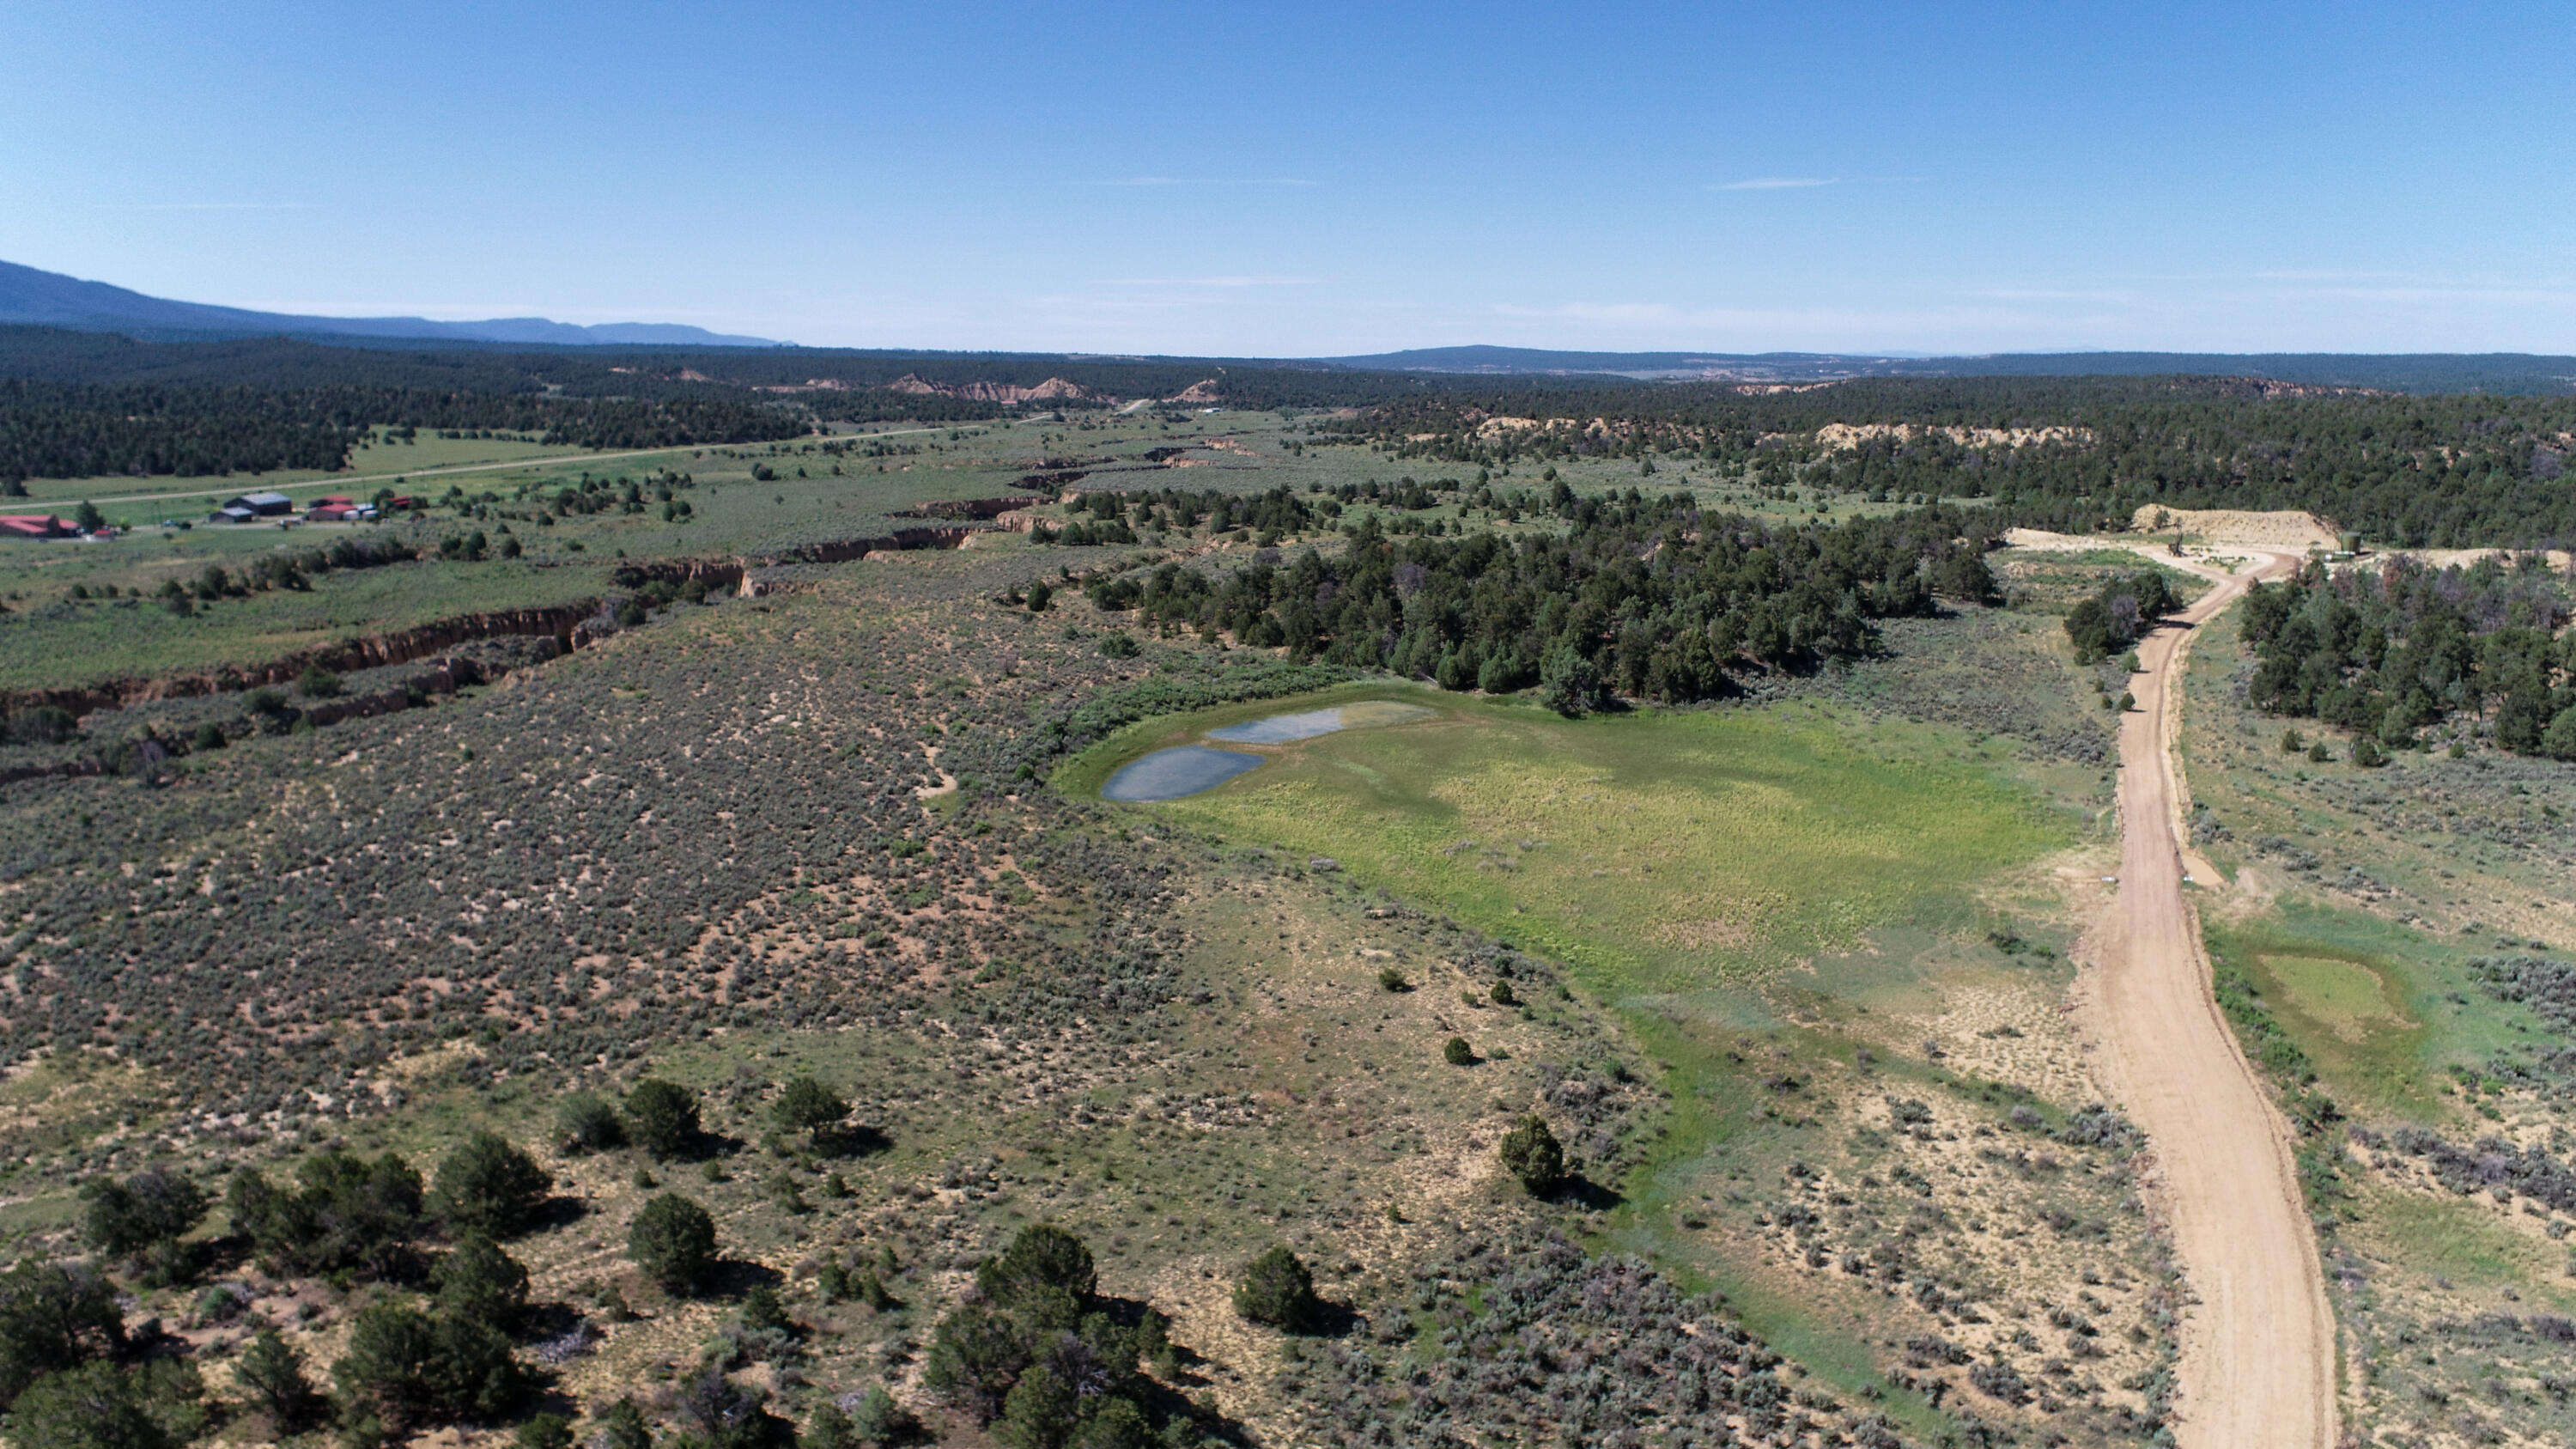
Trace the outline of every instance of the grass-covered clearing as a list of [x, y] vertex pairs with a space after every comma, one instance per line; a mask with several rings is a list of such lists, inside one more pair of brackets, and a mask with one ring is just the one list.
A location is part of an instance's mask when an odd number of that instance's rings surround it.
[[1242, 719], [1375, 698], [1432, 704], [1438, 717], [1264, 748], [1265, 766], [1200, 796], [1135, 808], [1240, 844], [1282, 846], [1292, 858], [1329, 857], [1360, 883], [1565, 962], [1623, 1016], [1675, 1103], [1660, 1148], [1618, 1188], [1624, 1204], [1590, 1226], [1605, 1246], [1645, 1253], [1726, 1294], [1751, 1327], [1827, 1381], [1870, 1396], [1919, 1429], [1937, 1421], [1920, 1398], [1884, 1388], [1891, 1333], [1877, 1294], [1848, 1276], [1824, 1282], [1767, 1259], [1750, 1217], [1787, 1167], [1839, 1159], [1848, 1106], [1887, 1094], [1926, 1095], [1999, 1129], [2014, 1102], [1972, 1068], [1890, 1058], [1888, 1034], [1916, 1051], [1899, 998], [1939, 1001], [1956, 985], [2001, 994], [2062, 990], [2053, 957], [2001, 959], [1987, 942], [1994, 890], [2076, 836], [2080, 822], [2000, 775], [2006, 745], [1857, 711], [1786, 705], [1719, 712], [1641, 712], [1570, 720], [1526, 706], [1377, 684], [1154, 721], [1123, 732], [1067, 766], [1056, 786], [1084, 798], [1125, 761]]
[[[1743, 971], [1854, 948], [1871, 928], [1931, 911], [1959, 913], [1969, 884], [2063, 842], [2066, 831], [1976, 768], [1926, 760], [1932, 730], [1882, 723], [1859, 735], [1790, 712], [1650, 712], [1569, 720], [1533, 708], [1402, 689], [1372, 694], [1437, 704], [1441, 715], [1418, 724], [1347, 731], [1268, 750], [1272, 762], [1219, 789], [1158, 807], [1218, 835], [1334, 858], [1362, 880], [1575, 964], [1612, 995], [1685, 991]], [[1234, 720], [1370, 695], [1365, 689], [1156, 722], [1121, 736], [1067, 770], [1064, 787], [1084, 794], [1126, 759]]]

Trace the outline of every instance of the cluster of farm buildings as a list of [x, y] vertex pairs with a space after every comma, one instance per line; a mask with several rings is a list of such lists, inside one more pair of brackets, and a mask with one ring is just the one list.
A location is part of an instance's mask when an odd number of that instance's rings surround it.
[[[406, 496], [380, 497], [378, 501], [361, 502], [347, 495], [334, 494], [315, 499], [302, 514], [304, 522], [349, 522], [371, 520], [385, 514], [419, 507], [418, 500]], [[248, 523], [263, 517], [287, 516], [295, 511], [294, 501], [282, 493], [262, 492], [237, 496], [210, 513], [208, 522]]]
[[[51, 514], [0, 515], [0, 539], [64, 540], [114, 537], [123, 530], [111, 525], [83, 529], [75, 520]], [[329, 495], [313, 501], [301, 513], [302, 522], [358, 522], [420, 507], [420, 500], [406, 496], [380, 497], [373, 501], [359, 501], [347, 495]], [[296, 503], [286, 495], [274, 492], [257, 492], [232, 497], [207, 515], [209, 523], [249, 523], [265, 518], [288, 518], [296, 513]]]

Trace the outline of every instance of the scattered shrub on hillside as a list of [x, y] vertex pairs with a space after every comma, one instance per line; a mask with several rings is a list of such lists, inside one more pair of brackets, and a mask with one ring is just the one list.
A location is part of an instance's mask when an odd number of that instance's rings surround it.
[[347, 1347], [332, 1369], [343, 1399], [343, 1413], [354, 1431], [403, 1436], [429, 1424], [460, 1420], [491, 1420], [509, 1412], [530, 1387], [505, 1335], [487, 1324], [442, 1312], [432, 1314], [400, 1302], [379, 1302], [356, 1314]]
[[629, 1226], [628, 1256], [648, 1278], [668, 1292], [685, 1296], [701, 1289], [712, 1274], [717, 1262], [718, 1239], [714, 1221], [704, 1208], [682, 1195], [665, 1193], [650, 1200]]
[[981, 1423], [1001, 1422], [996, 1434], [1006, 1443], [1147, 1443], [1159, 1410], [1137, 1367], [1140, 1359], [1170, 1354], [1160, 1317], [1147, 1309], [1128, 1327], [1096, 1296], [1096, 1275], [1088, 1246], [1059, 1228], [1041, 1224], [1023, 1228], [1002, 1253], [977, 1266], [978, 1297], [947, 1314], [937, 1326], [926, 1359], [922, 1385]]
[[5, 736], [9, 743], [26, 744], [54, 744], [76, 737], [79, 733], [76, 719], [69, 711], [56, 706], [36, 706], [8, 717]]
[[293, 1434], [314, 1417], [322, 1401], [309, 1375], [301, 1351], [284, 1341], [274, 1327], [262, 1326], [233, 1365], [233, 1381], [250, 1407], [268, 1418], [272, 1427], [283, 1433]]
[[429, 1199], [430, 1208], [453, 1229], [473, 1229], [504, 1238], [523, 1230], [535, 1221], [553, 1185], [553, 1178], [527, 1153], [493, 1132], [479, 1130], [440, 1163]]
[[505, 1333], [517, 1331], [528, 1309], [529, 1273], [485, 1232], [471, 1229], [461, 1235], [454, 1250], [438, 1260], [433, 1269], [436, 1302], [441, 1313], [488, 1325]]
[[2124, 651], [2158, 623], [2162, 617], [2180, 607], [2181, 601], [2161, 572], [2148, 568], [2125, 578], [2115, 578], [2103, 584], [2094, 595], [2078, 603], [2065, 619], [2064, 630], [2075, 646], [2079, 662], [2088, 664]]
[[594, 1432], [593, 1442], [601, 1449], [651, 1449], [652, 1435], [643, 1411], [631, 1397], [621, 1397], [595, 1412], [595, 1421], [599, 1427]]
[[852, 1110], [849, 1102], [811, 1076], [799, 1075], [788, 1082], [771, 1106], [771, 1118], [783, 1129], [790, 1131], [807, 1130], [819, 1141], [827, 1131], [847, 1118]]
[[557, 1115], [557, 1142], [560, 1150], [571, 1153], [600, 1152], [622, 1146], [627, 1138], [625, 1126], [614, 1106], [595, 1093], [586, 1090], [569, 1093], [559, 1105]]
[[1564, 1179], [1565, 1163], [1562, 1147], [1544, 1120], [1534, 1114], [1523, 1114], [1503, 1137], [1497, 1150], [1503, 1166], [1533, 1195], [1543, 1196], [1554, 1191]]
[[404, 1281], [416, 1277], [422, 1264], [411, 1243], [421, 1230], [424, 1195], [420, 1175], [397, 1154], [386, 1153], [372, 1161], [333, 1149], [310, 1157], [298, 1169], [294, 1189], [277, 1188], [257, 1168], [240, 1168], [227, 1189], [227, 1207], [235, 1231], [249, 1236], [255, 1253], [276, 1272], [311, 1275], [346, 1270], [368, 1277]]
[[1249, 1264], [1233, 1290], [1232, 1303], [1237, 1314], [1246, 1320], [1291, 1332], [1303, 1332], [1314, 1326], [1321, 1316], [1322, 1304], [1314, 1291], [1311, 1274], [1305, 1263], [1284, 1244], [1266, 1250]]
[[86, 1266], [27, 1258], [0, 1277], [0, 1407], [12, 1405], [37, 1379], [124, 1351], [127, 1333], [112, 1284]]
[[95, 1179], [83, 1187], [82, 1237], [93, 1251], [144, 1269], [160, 1281], [173, 1281], [186, 1277], [190, 1255], [179, 1242], [202, 1219], [211, 1202], [209, 1194], [187, 1178], [158, 1170], [145, 1170], [121, 1181], [111, 1178]]
[[195, 1365], [182, 1360], [158, 1359], [128, 1366], [97, 1360], [40, 1379], [18, 1398], [11, 1413], [11, 1442], [23, 1449], [177, 1449], [202, 1437], [209, 1426], [202, 1379]]
[[699, 1109], [695, 1096], [683, 1087], [653, 1077], [638, 1082], [624, 1100], [624, 1114], [631, 1137], [653, 1157], [665, 1159], [682, 1156], [695, 1150], [700, 1136]]

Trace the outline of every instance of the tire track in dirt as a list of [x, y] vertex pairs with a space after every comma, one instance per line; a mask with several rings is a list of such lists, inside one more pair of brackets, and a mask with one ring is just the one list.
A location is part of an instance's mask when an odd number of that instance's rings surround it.
[[2184, 891], [2183, 794], [2174, 757], [2183, 661], [2194, 628], [2224, 610], [2254, 581], [2295, 567], [2295, 557], [2263, 549], [2260, 567], [2238, 576], [2180, 563], [2217, 584], [2172, 627], [2140, 641], [2135, 711], [2120, 722], [2122, 859], [2116, 899], [2096, 928], [2094, 962], [2077, 994], [2077, 1010], [2106, 1086], [2148, 1137], [2154, 1157], [2154, 1186], [2195, 1300], [2181, 1328], [2176, 1437], [2184, 1449], [2331, 1449], [2338, 1436], [2335, 1326], [2296, 1173], [2290, 1135], [2215, 1004], [2196, 914]]

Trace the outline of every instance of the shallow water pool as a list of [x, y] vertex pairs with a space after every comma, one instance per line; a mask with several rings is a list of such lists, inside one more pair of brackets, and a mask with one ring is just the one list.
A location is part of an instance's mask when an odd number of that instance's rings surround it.
[[[1123, 802], [1146, 802], [1176, 799], [1208, 790], [1260, 765], [1264, 756], [1188, 744], [1159, 750], [1141, 757], [1113, 773], [1101, 789], [1104, 799]], [[1240, 744], [1280, 744], [1308, 739], [1341, 730], [1411, 722], [1436, 716], [1437, 709], [1387, 701], [1363, 701], [1349, 705], [1274, 715], [1208, 730], [1207, 739]]]
[[1312, 738], [1339, 730], [1402, 723], [1432, 717], [1437, 711], [1427, 707], [1383, 701], [1365, 701], [1351, 705], [1270, 716], [1207, 731], [1207, 738], [1234, 743], [1283, 743]]
[[1139, 758], [1112, 774], [1101, 790], [1103, 797], [1116, 802], [1143, 802], [1167, 800], [1199, 793], [1260, 765], [1263, 757], [1243, 752], [1220, 750], [1196, 744], [1159, 750]]

